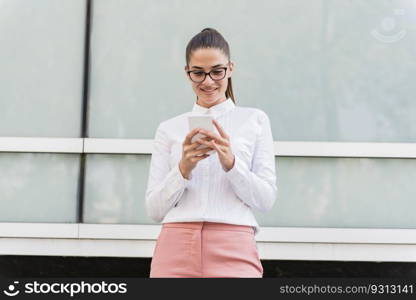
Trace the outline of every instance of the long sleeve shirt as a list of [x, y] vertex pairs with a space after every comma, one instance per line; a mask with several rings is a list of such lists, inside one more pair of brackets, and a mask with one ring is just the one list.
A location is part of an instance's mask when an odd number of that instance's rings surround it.
[[[265, 212], [271, 209], [276, 200], [277, 194], [274, 145], [269, 118], [265, 112], [256, 108], [236, 106], [232, 100], [228, 99], [207, 109], [194, 103], [192, 111], [185, 113], [162, 122], [158, 127], [155, 135], [145, 198], [147, 213], [154, 221], [163, 223], [176, 222], [205, 221], [254, 226], [256, 235], [260, 229], [252, 210]], [[216, 151], [208, 157], [199, 161], [188, 179], [183, 177], [179, 168], [179, 163], [182, 157], [184, 138], [190, 132], [188, 116], [197, 114], [209, 114], [218, 122], [230, 139], [231, 150], [235, 157], [234, 166], [226, 172], [222, 167]], [[213, 132], [219, 135], [215, 128]]]

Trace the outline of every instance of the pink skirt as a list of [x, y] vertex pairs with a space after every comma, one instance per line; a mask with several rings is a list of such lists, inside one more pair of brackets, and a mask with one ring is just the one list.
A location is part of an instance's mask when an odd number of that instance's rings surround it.
[[263, 275], [263, 268], [258, 254], [256, 242], [254, 236], [254, 228], [250, 226], [208, 222], [176, 222], [172, 223], [164, 223], [158, 238], [151, 263], [150, 277], [184, 277], [188, 278], [201, 277], [238, 277], [261, 278]]

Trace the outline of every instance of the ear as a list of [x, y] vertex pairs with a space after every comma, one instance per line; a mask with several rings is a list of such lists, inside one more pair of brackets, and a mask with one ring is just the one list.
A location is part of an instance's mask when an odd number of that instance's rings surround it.
[[187, 72], [189, 69], [189, 68], [186, 64], [184, 68], [185, 74], [185, 75], [188, 79], [188, 75]]
[[233, 61], [230, 61], [229, 66], [229, 76], [230, 78], [233, 72], [234, 68], [235, 65]]

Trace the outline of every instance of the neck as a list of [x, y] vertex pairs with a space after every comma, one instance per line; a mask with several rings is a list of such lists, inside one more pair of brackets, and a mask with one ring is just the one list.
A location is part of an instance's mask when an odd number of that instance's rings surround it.
[[224, 95], [224, 97], [219, 98], [217, 101], [210, 105], [207, 105], [201, 102], [198, 98], [197, 96], [197, 101], [196, 103], [201, 106], [207, 108], [209, 108], [216, 105], [221, 103], [227, 100], [227, 99]]

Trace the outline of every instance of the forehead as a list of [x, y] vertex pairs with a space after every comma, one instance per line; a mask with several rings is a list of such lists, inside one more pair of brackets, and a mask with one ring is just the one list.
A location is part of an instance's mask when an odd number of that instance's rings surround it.
[[228, 63], [228, 59], [224, 53], [219, 49], [213, 48], [201, 48], [192, 52], [189, 63], [190, 68], [191, 67], [196, 66], [205, 68], [209, 68], [215, 65], [221, 64], [225, 64], [224, 65]]

